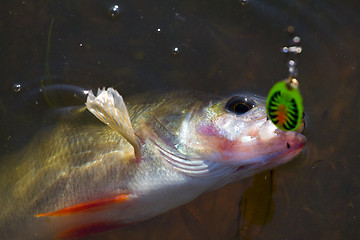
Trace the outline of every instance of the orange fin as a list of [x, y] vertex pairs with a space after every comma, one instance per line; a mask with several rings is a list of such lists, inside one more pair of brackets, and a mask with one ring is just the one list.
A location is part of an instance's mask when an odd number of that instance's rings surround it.
[[80, 213], [88, 211], [94, 211], [99, 210], [99, 208], [105, 207], [111, 204], [118, 203], [126, 201], [129, 197], [129, 194], [120, 194], [122, 195], [117, 195], [113, 197], [107, 198], [103, 198], [101, 199], [88, 202], [82, 203], [68, 207], [58, 210], [57, 210], [53, 212], [43, 213], [35, 215], [36, 217], [53, 216], [60, 216], [72, 214], [76, 213]]
[[55, 236], [55, 239], [72, 239], [70, 238], [76, 239], [85, 237], [94, 234], [110, 230], [116, 228], [123, 227], [129, 225], [129, 224], [116, 223], [108, 222], [96, 222], [98, 223], [93, 223], [74, 228], [61, 232]]

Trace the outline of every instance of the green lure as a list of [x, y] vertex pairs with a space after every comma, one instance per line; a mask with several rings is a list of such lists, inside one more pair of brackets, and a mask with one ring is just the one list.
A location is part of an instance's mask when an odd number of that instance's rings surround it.
[[294, 78], [290, 78], [286, 80], [278, 82], [272, 87], [267, 97], [266, 107], [267, 113], [268, 118], [280, 129], [286, 131], [293, 131], [299, 128], [302, 121], [303, 113], [303, 104], [302, 97], [298, 89], [298, 81]]

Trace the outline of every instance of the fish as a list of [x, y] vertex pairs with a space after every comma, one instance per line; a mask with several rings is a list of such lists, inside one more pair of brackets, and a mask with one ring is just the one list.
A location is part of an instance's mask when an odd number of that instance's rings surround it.
[[101, 88], [95, 95], [90, 89], [84, 106], [75, 107], [61, 113], [59, 119], [40, 131], [25, 147], [4, 161], [0, 173], [0, 239], [76, 239], [112, 229], [144, 221], [189, 202], [206, 192], [213, 191], [227, 184], [276, 167], [289, 161], [299, 154], [306, 144], [306, 137], [298, 131], [284, 131], [277, 128], [267, 117], [265, 99], [251, 94], [235, 94], [225, 97], [206, 93], [190, 91], [179, 91], [160, 94], [145, 93], [126, 98], [126, 103], [118, 91], [112, 88]]

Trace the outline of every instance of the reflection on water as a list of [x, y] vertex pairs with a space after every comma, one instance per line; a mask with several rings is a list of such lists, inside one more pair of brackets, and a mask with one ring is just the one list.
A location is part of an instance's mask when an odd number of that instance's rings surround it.
[[[141, 1], [37, 1], [10, 1], [1, 3], [0, 29], [2, 34], [1, 43], [0, 86], [3, 91], [0, 98], [1, 130], [1, 155], [20, 149], [41, 128], [48, 124], [46, 117], [52, 110], [40, 91], [40, 85], [42, 81], [49, 86], [49, 96], [56, 101], [56, 108], [83, 103], [82, 89], [94, 89], [105, 86], [115, 86], [125, 97], [151, 89], [194, 89], [219, 93], [249, 91], [265, 96], [273, 83], [287, 76], [286, 60], [280, 51], [287, 39], [284, 29], [289, 25], [293, 25], [301, 37], [303, 50], [299, 60], [299, 78], [306, 114], [308, 143], [305, 150], [296, 160], [276, 170], [273, 176], [277, 189], [262, 197], [275, 206], [271, 219], [264, 218], [264, 224], [247, 226], [251, 231], [246, 232], [241, 224], [245, 218], [244, 211], [257, 207], [238, 208], [245, 191], [264, 189], [269, 186], [255, 187], [255, 178], [236, 183], [200, 197], [192, 203], [146, 222], [92, 237], [96, 239], [125, 237], [135, 239], [230, 239], [238, 238], [249, 239], [358, 239], [360, 235], [360, 164], [359, 138], [360, 131], [359, 66], [360, 49], [358, 28], [360, 21], [357, 13], [360, 7], [357, 1], [327, 1], [321, 0], [305, 1], [264, 1], [260, 0], [238, 1]], [[54, 21], [50, 41], [49, 63], [50, 77], [45, 74], [47, 38], [52, 17]]]

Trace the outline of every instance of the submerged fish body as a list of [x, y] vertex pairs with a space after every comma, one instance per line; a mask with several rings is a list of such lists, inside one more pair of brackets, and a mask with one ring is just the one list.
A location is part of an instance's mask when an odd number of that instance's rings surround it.
[[[122, 99], [114, 89], [101, 91], [115, 104], [115, 108], [109, 108], [105, 99], [103, 109], [105, 115], [109, 114], [107, 118], [88, 104], [90, 96], [96, 101], [100, 96], [89, 95], [87, 105], [89, 111], [74, 111], [73, 116], [60, 121], [50, 130], [43, 131], [23, 150], [14, 156], [11, 164], [2, 166], [0, 181], [1, 205], [0, 218], [0, 239], [29, 239], [74, 238], [145, 220], [188, 202], [205, 192], [214, 190], [226, 184], [287, 162], [301, 151], [307, 139], [299, 133], [280, 131], [266, 118], [265, 100], [249, 95], [241, 95], [224, 98], [193, 92], [178, 92], [161, 95], [158, 99], [151, 94], [137, 96], [129, 99], [126, 105], [127, 112], [124, 116], [120, 106]], [[132, 123], [126, 122], [127, 115]], [[99, 119], [108, 124], [103, 124]]]

